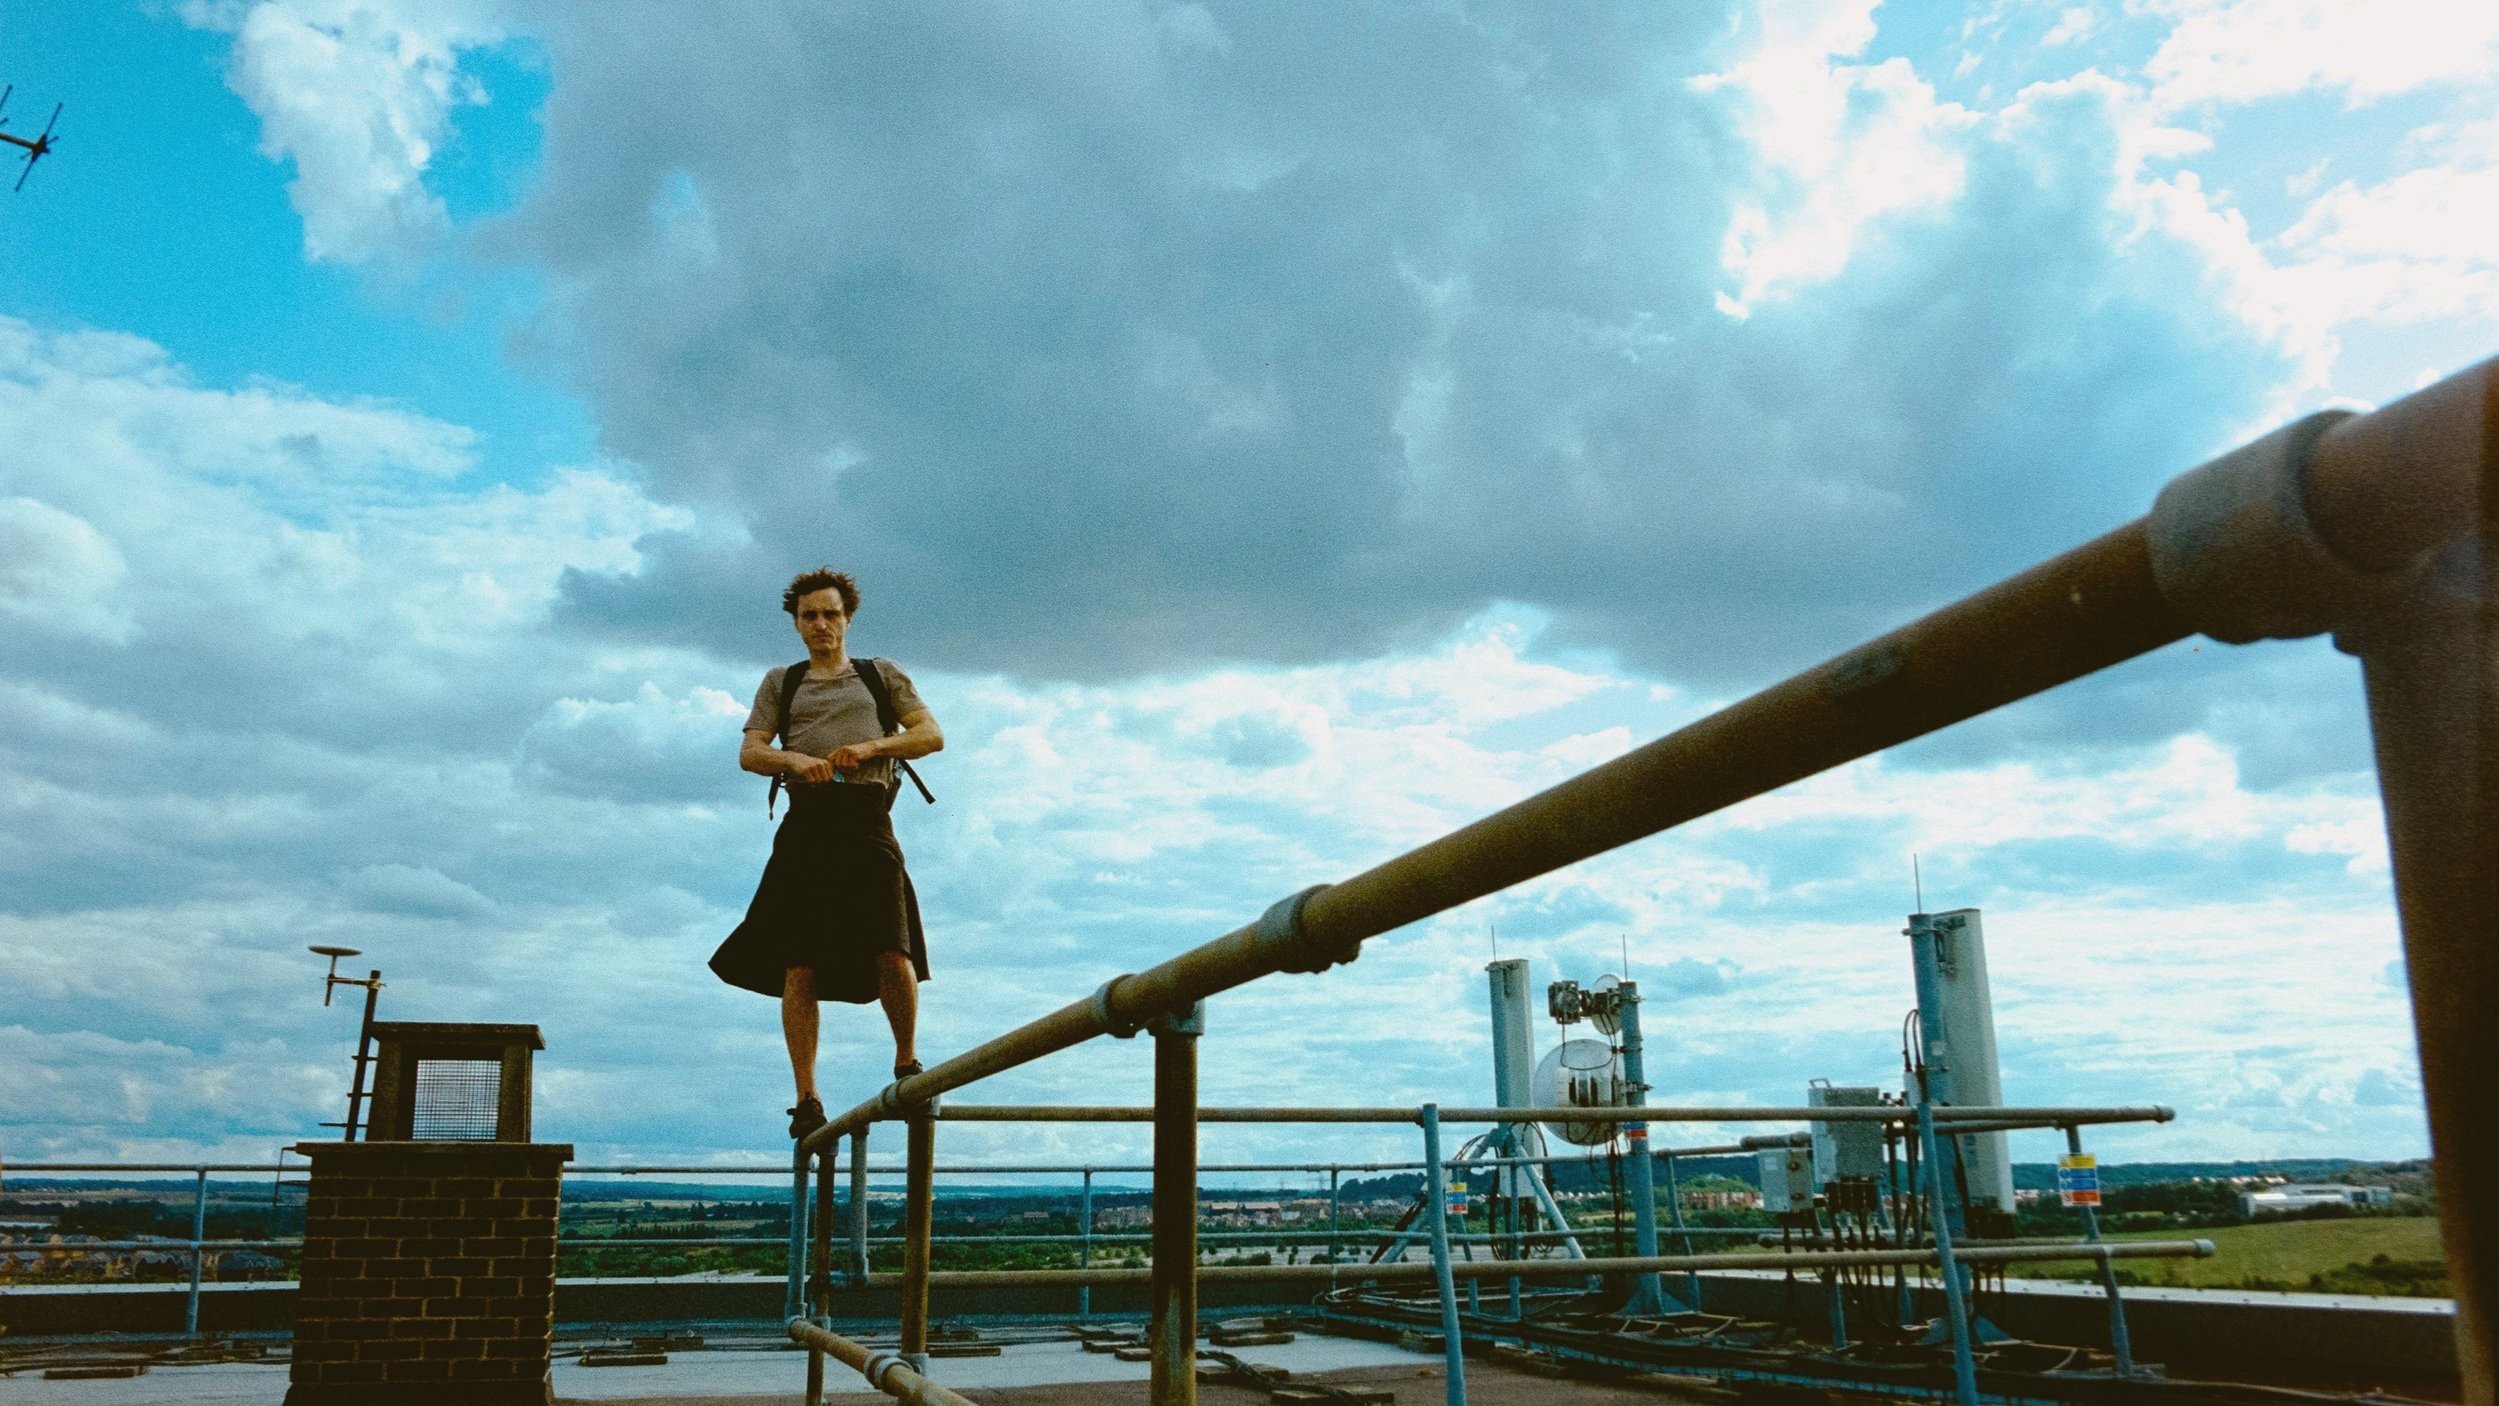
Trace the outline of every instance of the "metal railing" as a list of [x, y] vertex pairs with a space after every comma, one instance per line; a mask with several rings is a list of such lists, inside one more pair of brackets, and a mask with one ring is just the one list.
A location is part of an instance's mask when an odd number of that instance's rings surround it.
[[[832, 1151], [848, 1137], [860, 1162], [871, 1123], [899, 1119], [907, 1128], [906, 1256], [900, 1333], [905, 1356], [925, 1352], [936, 1100], [966, 1085], [1102, 1036], [1155, 1035], [1154, 1176], [1157, 1206], [1193, 1205], [1197, 1123], [1196, 1045], [1206, 998], [1282, 971], [1318, 972], [1355, 959], [1368, 939], [2200, 633], [2227, 644], [2330, 633], [2362, 662], [2392, 849], [2468, 1400], [2494, 1406], [2491, 1319], [2499, 1288], [2499, 1142], [2481, 1130], [2483, 1093], [2499, 1062], [2499, 822], [2499, 597], [2487, 545], [2499, 541], [2499, 362], [2494, 360], [2363, 416], [2334, 411], [2301, 420], [2172, 480], [2148, 515], [1539, 794], [1334, 885], [1317, 885], [1281, 900], [1252, 922], [887, 1087], [804, 1139], [794, 1155], [793, 1243], [813, 1161], [821, 1200], [809, 1281], [829, 1284]], [[1151, 1400], [1194, 1402], [1195, 1215], [1157, 1218]], [[1465, 1399], [1451, 1277], [1444, 1258], [1438, 1274], [1453, 1403]], [[1957, 1391], [1974, 1400], [1966, 1327], [1955, 1305]], [[1957, 1283], [1949, 1237], [1939, 1221], [1936, 1250], [1946, 1285]], [[1419, 1114], [1436, 1180], [1438, 1110]], [[800, 1307], [794, 1276], [791, 1336], [818, 1343]], [[1958, 1111], [1919, 1106], [1919, 1137]], [[821, 1394], [822, 1347], [809, 1348], [811, 1399]]]
[[[178, 1174], [192, 1179], [190, 1237], [156, 1236], [128, 1239], [27, 1240], [0, 1238], [0, 1255], [162, 1254], [179, 1256], [188, 1263], [182, 1334], [199, 1337], [200, 1309], [209, 1256], [223, 1251], [300, 1249], [302, 1235], [210, 1239], [205, 1233], [214, 1173], [274, 1178], [305, 1170], [300, 1164], [102, 1161], [11, 1162], [0, 1166], [7, 1174]], [[932, 1243], [958, 1245], [1071, 1244], [1078, 1247], [1080, 1267], [1090, 1265], [1093, 1246], [1150, 1243], [1151, 1232], [1099, 1231], [1093, 1201], [1097, 1177], [1150, 1174], [1149, 1163], [963, 1163], [939, 1167], [935, 1174], [957, 1177], [1023, 1175], [1077, 1178], [1077, 1233], [1002, 1232], [931, 1236]], [[1199, 1169], [1205, 1174], [1325, 1174], [1329, 1217], [1325, 1227], [1200, 1231], [1202, 1242], [1278, 1246], [1324, 1245], [1332, 1261], [1342, 1256], [1345, 1244], [1379, 1228], [1342, 1221], [1343, 1176], [1422, 1170], [1422, 1161], [1375, 1161], [1210, 1163]], [[789, 1237], [743, 1235], [597, 1236], [559, 1236], [558, 1251], [669, 1247], [691, 1249], [789, 1246]], [[567, 1164], [563, 1176], [781, 1177], [787, 1169], [776, 1163], [711, 1163]], [[1478, 1158], [1474, 1167], [1576, 1165], [1590, 1160], [1584, 1155]], [[1560, 1238], [1558, 1232], [1458, 1234], [1450, 1238], [1461, 1245]], [[1749, 1144], [1670, 1149], [1659, 1155], [1686, 1158], [1751, 1152]], [[868, 1233], [863, 1225], [853, 1240], [863, 1249], [904, 1244], [905, 1236]], [[860, 1168], [862, 1179], [907, 1175], [904, 1163], [869, 1163]], [[1756, 1227], [1689, 1227], [1689, 1234], [1735, 1238], [1759, 1233]], [[864, 1221], [868, 1198], [861, 1196], [851, 1209]], [[1035, 1195], [1049, 1195], [1054, 1188], [1035, 1187]]]

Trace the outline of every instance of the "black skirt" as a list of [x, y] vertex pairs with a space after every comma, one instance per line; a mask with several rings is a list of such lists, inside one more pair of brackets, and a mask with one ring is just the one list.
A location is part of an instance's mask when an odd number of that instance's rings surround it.
[[789, 811], [776, 833], [772, 853], [743, 922], [712, 955], [709, 966], [726, 983], [769, 996], [782, 996], [787, 967], [812, 967], [819, 1000], [866, 1003], [877, 1000], [876, 958], [885, 951], [908, 953], [919, 981], [929, 980], [924, 934], [915, 895], [888, 818], [889, 792], [876, 786], [835, 783], [793, 787]]

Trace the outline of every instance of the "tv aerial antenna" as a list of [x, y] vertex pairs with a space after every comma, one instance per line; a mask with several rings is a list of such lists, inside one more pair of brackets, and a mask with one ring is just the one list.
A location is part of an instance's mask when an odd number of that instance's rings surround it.
[[[54, 144], [51, 134], [64, 105], [56, 102], [55, 110], [38, 136], [32, 139], [24, 138], [0, 129], [0, 141], [22, 148], [25, 152], [23, 167], [12, 191], [21, 190], [37, 161], [52, 152]], [[0, 88], [0, 107], [4, 107], [13, 89], [13, 84]], [[5, 126], [6, 118], [0, 116], [0, 126]]]
[[322, 1125], [342, 1127], [344, 1141], [355, 1141], [368, 1098], [367, 1077], [375, 1058], [371, 1053], [378, 996], [384, 984], [380, 969], [372, 969], [364, 979], [338, 975], [339, 959], [362, 955], [359, 949], [316, 943], [308, 948], [313, 954], [328, 958], [329, 968], [324, 980], [324, 1008], [328, 1007], [337, 988], [344, 986], [363, 989], [365, 996], [346, 1117], [343, 1123]]

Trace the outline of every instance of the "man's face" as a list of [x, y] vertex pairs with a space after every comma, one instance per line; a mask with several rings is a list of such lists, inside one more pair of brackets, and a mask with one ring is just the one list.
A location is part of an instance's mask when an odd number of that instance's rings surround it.
[[830, 651], [842, 645], [848, 620], [839, 591], [829, 588], [806, 594], [796, 604], [793, 623], [811, 653]]

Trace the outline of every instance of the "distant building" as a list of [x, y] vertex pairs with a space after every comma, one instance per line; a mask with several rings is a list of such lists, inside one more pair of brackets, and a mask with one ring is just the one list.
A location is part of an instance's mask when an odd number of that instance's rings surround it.
[[2339, 1184], [2308, 1184], [2288, 1183], [2263, 1190], [2242, 1193], [2244, 1212], [2251, 1217], [2264, 1213], [2287, 1214], [2330, 1205], [2361, 1207], [2389, 1204], [2393, 1191], [2386, 1187]]
[[1762, 1204], [1759, 1190], [1748, 1189], [1720, 1189], [1686, 1190], [1681, 1193], [1683, 1204], [1688, 1210], [1728, 1210], [1757, 1208]]

